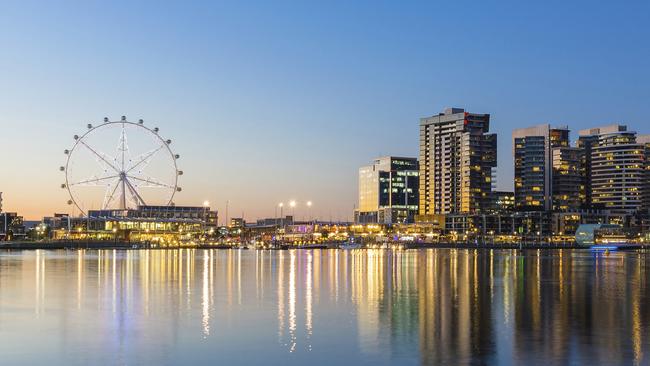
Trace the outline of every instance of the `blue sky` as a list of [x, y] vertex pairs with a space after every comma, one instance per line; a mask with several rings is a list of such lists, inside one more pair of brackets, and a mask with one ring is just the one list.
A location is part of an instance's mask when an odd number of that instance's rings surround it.
[[72, 144], [71, 136], [82, 131], [87, 123], [123, 115], [157, 125], [182, 156], [183, 190], [176, 203], [200, 205], [206, 199], [223, 212], [226, 200], [230, 200], [230, 215], [271, 216], [278, 201], [298, 200], [297, 216], [308, 215], [299, 203], [314, 200], [312, 216], [348, 219], [356, 202], [357, 168], [379, 155], [417, 155], [419, 118], [435, 114], [452, 105], [492, 116], [492, 130], [499, 134], [498, 189], [512, 189], [511, 129], [545, 122], [569, 126], [574, 130], [620, 121], [641, 132], [649, 132], [647, 107], [650, 96], [650, 6], [648, 2], [522, 1], [490, 2], [283, 1], [185, 2], [143, 1], [117, 2], [47, 2], [7, 1], [0, 3], [0, 144], [4, 152], [0, 188], [5, 194], [5, 207], [33, 218], [68, 210], [57, 167], [64, 162], [63, 150]]

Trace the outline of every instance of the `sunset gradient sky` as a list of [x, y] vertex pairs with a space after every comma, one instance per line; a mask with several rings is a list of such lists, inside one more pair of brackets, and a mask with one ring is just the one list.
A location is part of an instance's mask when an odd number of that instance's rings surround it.
[[63, 178], [57, 168], [65, 161], [63, 150], [72, 146], [72, 136], [106, 116], [116, 120], [122, 115], [158, 126], [164, 136], [174, 138], [174, 148], [182, 155], [182, 191], [176, 204], [199, 205], [206, 199], [223, 214], [226, 200], [230, 200], [230, 216], [273, 216], [278, 201], [298, 200], [297, 216], [307, 216], [303, 202], [313, 200], [312, 217], [350, 219], [356, 199], [358, 167], [383, 154], [417, 156], [419, 118], [435, 114], [448, 106], [463, 107], [475, 113], [492, 113], [492, 130], [499, 133], [498, 188], [512, 189], [511, 129], [541, 123], [568, 125], [574, 130], [615, 122], [625, 123], [638, 132], [650, 132], [648, 106], [650, 99], [650, 2], [644, 1], [443, 2], [389, 1], [235, 1], [231, 2], [97, 1], [60, 2], [4, 1], [0, 5], [0, 135], [1, 160], [0, 191], [4, 192], [5, 208], [35, 219], [57, 212], [69, 212], [66, 193], [59, 188]]

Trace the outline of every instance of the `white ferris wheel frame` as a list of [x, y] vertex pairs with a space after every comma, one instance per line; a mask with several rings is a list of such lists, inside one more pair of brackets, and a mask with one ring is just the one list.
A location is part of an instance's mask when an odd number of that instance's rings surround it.
[[[84, 215], [88, 215], [70, 187], [83, 184], [104, 181], [116, 181], [112, 192], [108, 196], [108, 184], [101, 210], [110, 209], [110, 205], [113, 201], [115, 194], [121, 186], [119, 210], [127, 210], [127, 194], [131, 195], [131, 200], [137, 205], [143, 206], [147, 204], [138, 191], [137, 185], [133, 184], [131, 180], [150, 185], [146, 188], [158, 187], [172, 190], [167, 203], [163, 205], [169, 206], [173, 205], [173, 200], [176, 193], [182, 191], [178, 184], [179, 176], [184, 174], [178, 168], [177, 161], [181, 156], [174, 153], [170, 147], [172, 141], [163, 139], [159, 134], [159, 128], [150, 128], [144, 125], [144, 121], [140, 119], [137, 123], [129, 121], [123, 116], [120, 121], [110, 121], [104, 117], [104, 122], [96, 126], [88, 124], [88, 131], [81, 135], [74, 135], [75, 142], [71, 149], [63, 151], [67, 155], [66, 164], [59, 169], [65, 173], [65, 182], [61, 187], [66, 189], [69, 196], [68, 204], [73, 205]], [[103, 166], [113, 170], [114, 175], [106, 177], [92, 178], [76, 182], [70, 183], [69, 169], [72, 158], [79, 146], [83, 146], [97, 159], [98, 163], [103, 162]], [[83, 139], [99, 129], [117, 126], [121, 126], [122, 131], [120, 138], [121, 155], [119, 165], [115, 166], [109, 159], [114, 158], [93, 148]], [[131, 171], [142, 164], [147, 164], [159, 151], [165, 151], [171, 158], [174, 170], [173, 183], [164, 183], [150, 177], [143, 178], [129, 175]], [[162, 144], [149, 152], [142, 153], [132, 165], [126, 167], [125, 154], [128, 149], [125, 132], [127, 125], [142, 129]]]

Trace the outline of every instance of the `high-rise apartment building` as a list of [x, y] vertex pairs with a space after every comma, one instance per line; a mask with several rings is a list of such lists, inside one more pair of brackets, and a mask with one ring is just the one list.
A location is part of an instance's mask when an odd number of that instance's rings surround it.
[[645, 211], [648, 214], [650, 214], [650, 135], [647, 134], [643, 135], [637, 135], [637, 143], [642, 144], [644, 148], [645, 169], [644, 180], [645, 184], [643, 190], [642, 201], [642, 205], [641, 209]]
[[617, 214], [633, 214], [645, 206], [648, 183], [647, 146], [646, 142], [650, 140], [647, 136], [638, 136], [638, 142], [636, 132], [628, 131], [626, 126], [617, 124], [580, 131], [579, 146], [583, 148], [586, 155], [585, 159], [587, 166], [584, 170], [584, 180], [587, 191], [586, 198], [589, 205], [596, 208], [601, 208]]
[[390, 156], [376, 159], [373, 164], [359, 168], [359, 206], [355, 213], [355, 223], [411, 223], [418, 211], [418, 162], [416, 158], [394, 157]]
[[552, 151], [552, 211], [559, 211], [563, 212], [580, 210], [584, 201], [584, 190], [582, 186], [581, 168], [582, 150], [576, 147], [554, 147]]
[[583, 132], [588, 133], [588, 130], [584, 130], [579, 132], [580, 135], [577, 141], [577, 148], [579, 148], [581, 152], [580, 173], [581, 180], [580, 184], [582, 207], [588, 209], [598, 208], [593, 205], [592, 198], [592, 180], [591, 178], [592, 174], [591, 170], [592, 164], [592, 148], [597, 142], [599, 136], [588, 134], [583, 136]]
[[515, 204], [518, 210], [567, 211], [578, 209], [581, 203], [580, 196], [580, 173], [581, 149], [570, 147], [569, 136], [569, 129], [566, 127], [552, 128], [548, 123], [536, 126], [514, 130], [512, 134], [515, 175]]
[[476, 213], [489, 209], [492, 202], [492, 174], [497, 162], [496, 134], [488, 134], [490, 115], [470, 113], [458, 108], [450, 108], [437, 115], [420, 119], [420, 191], [419, 209], [420, 215], [460, 213]]

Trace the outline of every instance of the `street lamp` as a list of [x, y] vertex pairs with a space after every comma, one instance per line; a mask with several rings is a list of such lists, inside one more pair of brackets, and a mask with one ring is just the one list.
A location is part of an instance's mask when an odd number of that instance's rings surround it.
[[312, 238], [313, 240], [314, 234], [315, 225], [312, 220], [311, 211], [312, 201], [307, 201], [306, 204], [308, 208], [308, 217], [311, 228], [311, 232]]
[[295, 200], [291, 200], [289, 203], [290, 207], [292, 208], [292, 212], [293, 220], [295, 220], [295, 212], [296, 202]]
[[[277, 245], [279, 233], [279, 223], [282, 222], [282, 226], [284, 227], [286, 223], [284, 220], [283, 212], [284, 202], [279, 202], [275, 209], [276, 214], [275, 223], [275, 228], [274, 245]], [[278, 206], [280, 209], [280, 220], [278, 220], [277, 212]]]
[[312, 205], [312, 201], [307, 201], [306, 204], [308, 208], [308, 213], [310, 223], [312, 221], [311, 210]]
[[202, 223], [203, 228], [202, 229], [202, 235], [205, 235], [206, 228], [206, 224], [208, 220], [208, 211], [210, 203], [207, 199], [203, 203], [204, 210], [203, 225]]
[[283, 209], [284, 203], [281, 202], [276, 206], [275, 211], [275, 224], [278, 225], [278, 221], [279, 223], [277, 212], [278, 208], [280, 208], [280, 218], [284, 217], [283, 216]]

